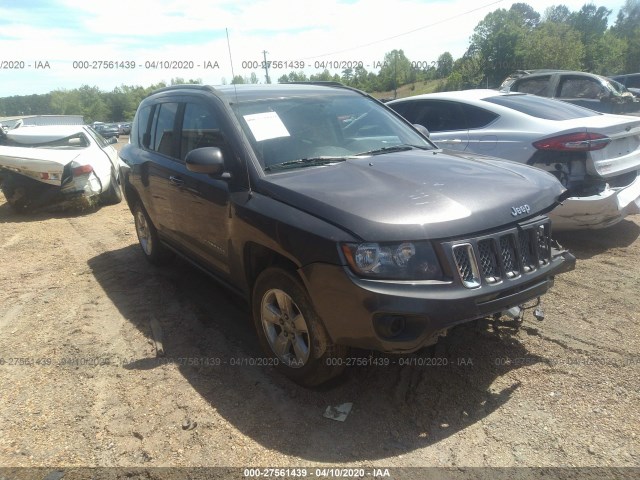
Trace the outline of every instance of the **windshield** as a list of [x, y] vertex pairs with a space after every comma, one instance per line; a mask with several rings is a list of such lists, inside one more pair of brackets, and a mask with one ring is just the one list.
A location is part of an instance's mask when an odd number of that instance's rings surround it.
[[400, 149], [422, 148], [427, 149], [436, 148], [422, 136], [414, 131], [384, 107], [366, 97], [350, 92], [344, 94], [301, 95], [284, 98], [273, 98], [232, 105], [247, 136], [252, 142], [256, 154], [266, 172], [277, 170], [276, 166], [291, 168], [318, 165], [325, 165], [344, 160], [357, 155], [382, 154]]

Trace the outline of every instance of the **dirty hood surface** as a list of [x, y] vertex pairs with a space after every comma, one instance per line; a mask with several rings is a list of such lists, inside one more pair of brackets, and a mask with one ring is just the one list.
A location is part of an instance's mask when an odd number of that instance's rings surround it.
[[306, 167], [268, 175], [259, 187], [261, 192], [341, 227], [364, 241], [393, 241], [443, 238], [474, 234], [532, 217], [555, 206], [558, 198], [565, 190], [555, 177], [542, 170], [513, 162], [475, 155], [455, 154], [450, 152], [413, 150], [411, 151], [348, 159], [339, 163], [318, 167]]

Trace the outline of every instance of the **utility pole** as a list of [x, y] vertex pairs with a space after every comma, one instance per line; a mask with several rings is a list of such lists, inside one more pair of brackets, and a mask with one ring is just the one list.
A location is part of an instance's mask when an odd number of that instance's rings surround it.
[[263, 50], [264, 66], [265, 69], [266, 83], [269, 84], [271, 83], [269, 76], [268, 69], [268, 65], [266, 57], [266, 55], [268, 52]]

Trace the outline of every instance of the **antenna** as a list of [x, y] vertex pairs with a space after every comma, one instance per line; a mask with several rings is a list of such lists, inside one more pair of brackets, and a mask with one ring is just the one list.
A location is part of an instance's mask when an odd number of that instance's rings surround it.
[[236, 95], [236, 102], [237, 100], [237, 89], [236, 85], [234, 81], [235, 77], [233, 65], [232, 56], [229, 37], [228, 30], [229, 29], [225, 28], [227, 40], [231, 68], [232, 74], [232, 83], [234, 86], [234, 91]]
[[[225, 27], [226, 34], [229, 53], [231, 69], [232, 73], [232, 82], [234, 87], [234, 91], [236, 99], [236, 103], [238, 102], [237, 91], [237, 85], [233, 80], [235, 77], [232, 58], [228, 29]], [[245, 155], [244, 161], [246, 169], [247, 180], [248, 190], [248, 198], [251, 198], [252, 194], [251, 176], [249, 170], [248, 160]]]

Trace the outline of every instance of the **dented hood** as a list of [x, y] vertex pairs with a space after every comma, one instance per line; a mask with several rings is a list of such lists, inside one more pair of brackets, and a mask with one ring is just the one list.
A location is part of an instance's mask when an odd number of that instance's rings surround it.
[[261, 192], [341, 227], [364, 241], [394, 241], [442, 238], [467, 235], [503, 226], [547, 211], [554, 207], [565, 189], [554, 176], [539, 169], [513, 162], [475, 155], [455, 154], [450, 152], [413, 150], [366, 157], [351, 158], [340, 163], [319, 167], [307, 167], [269, 175], [259, 187]]

